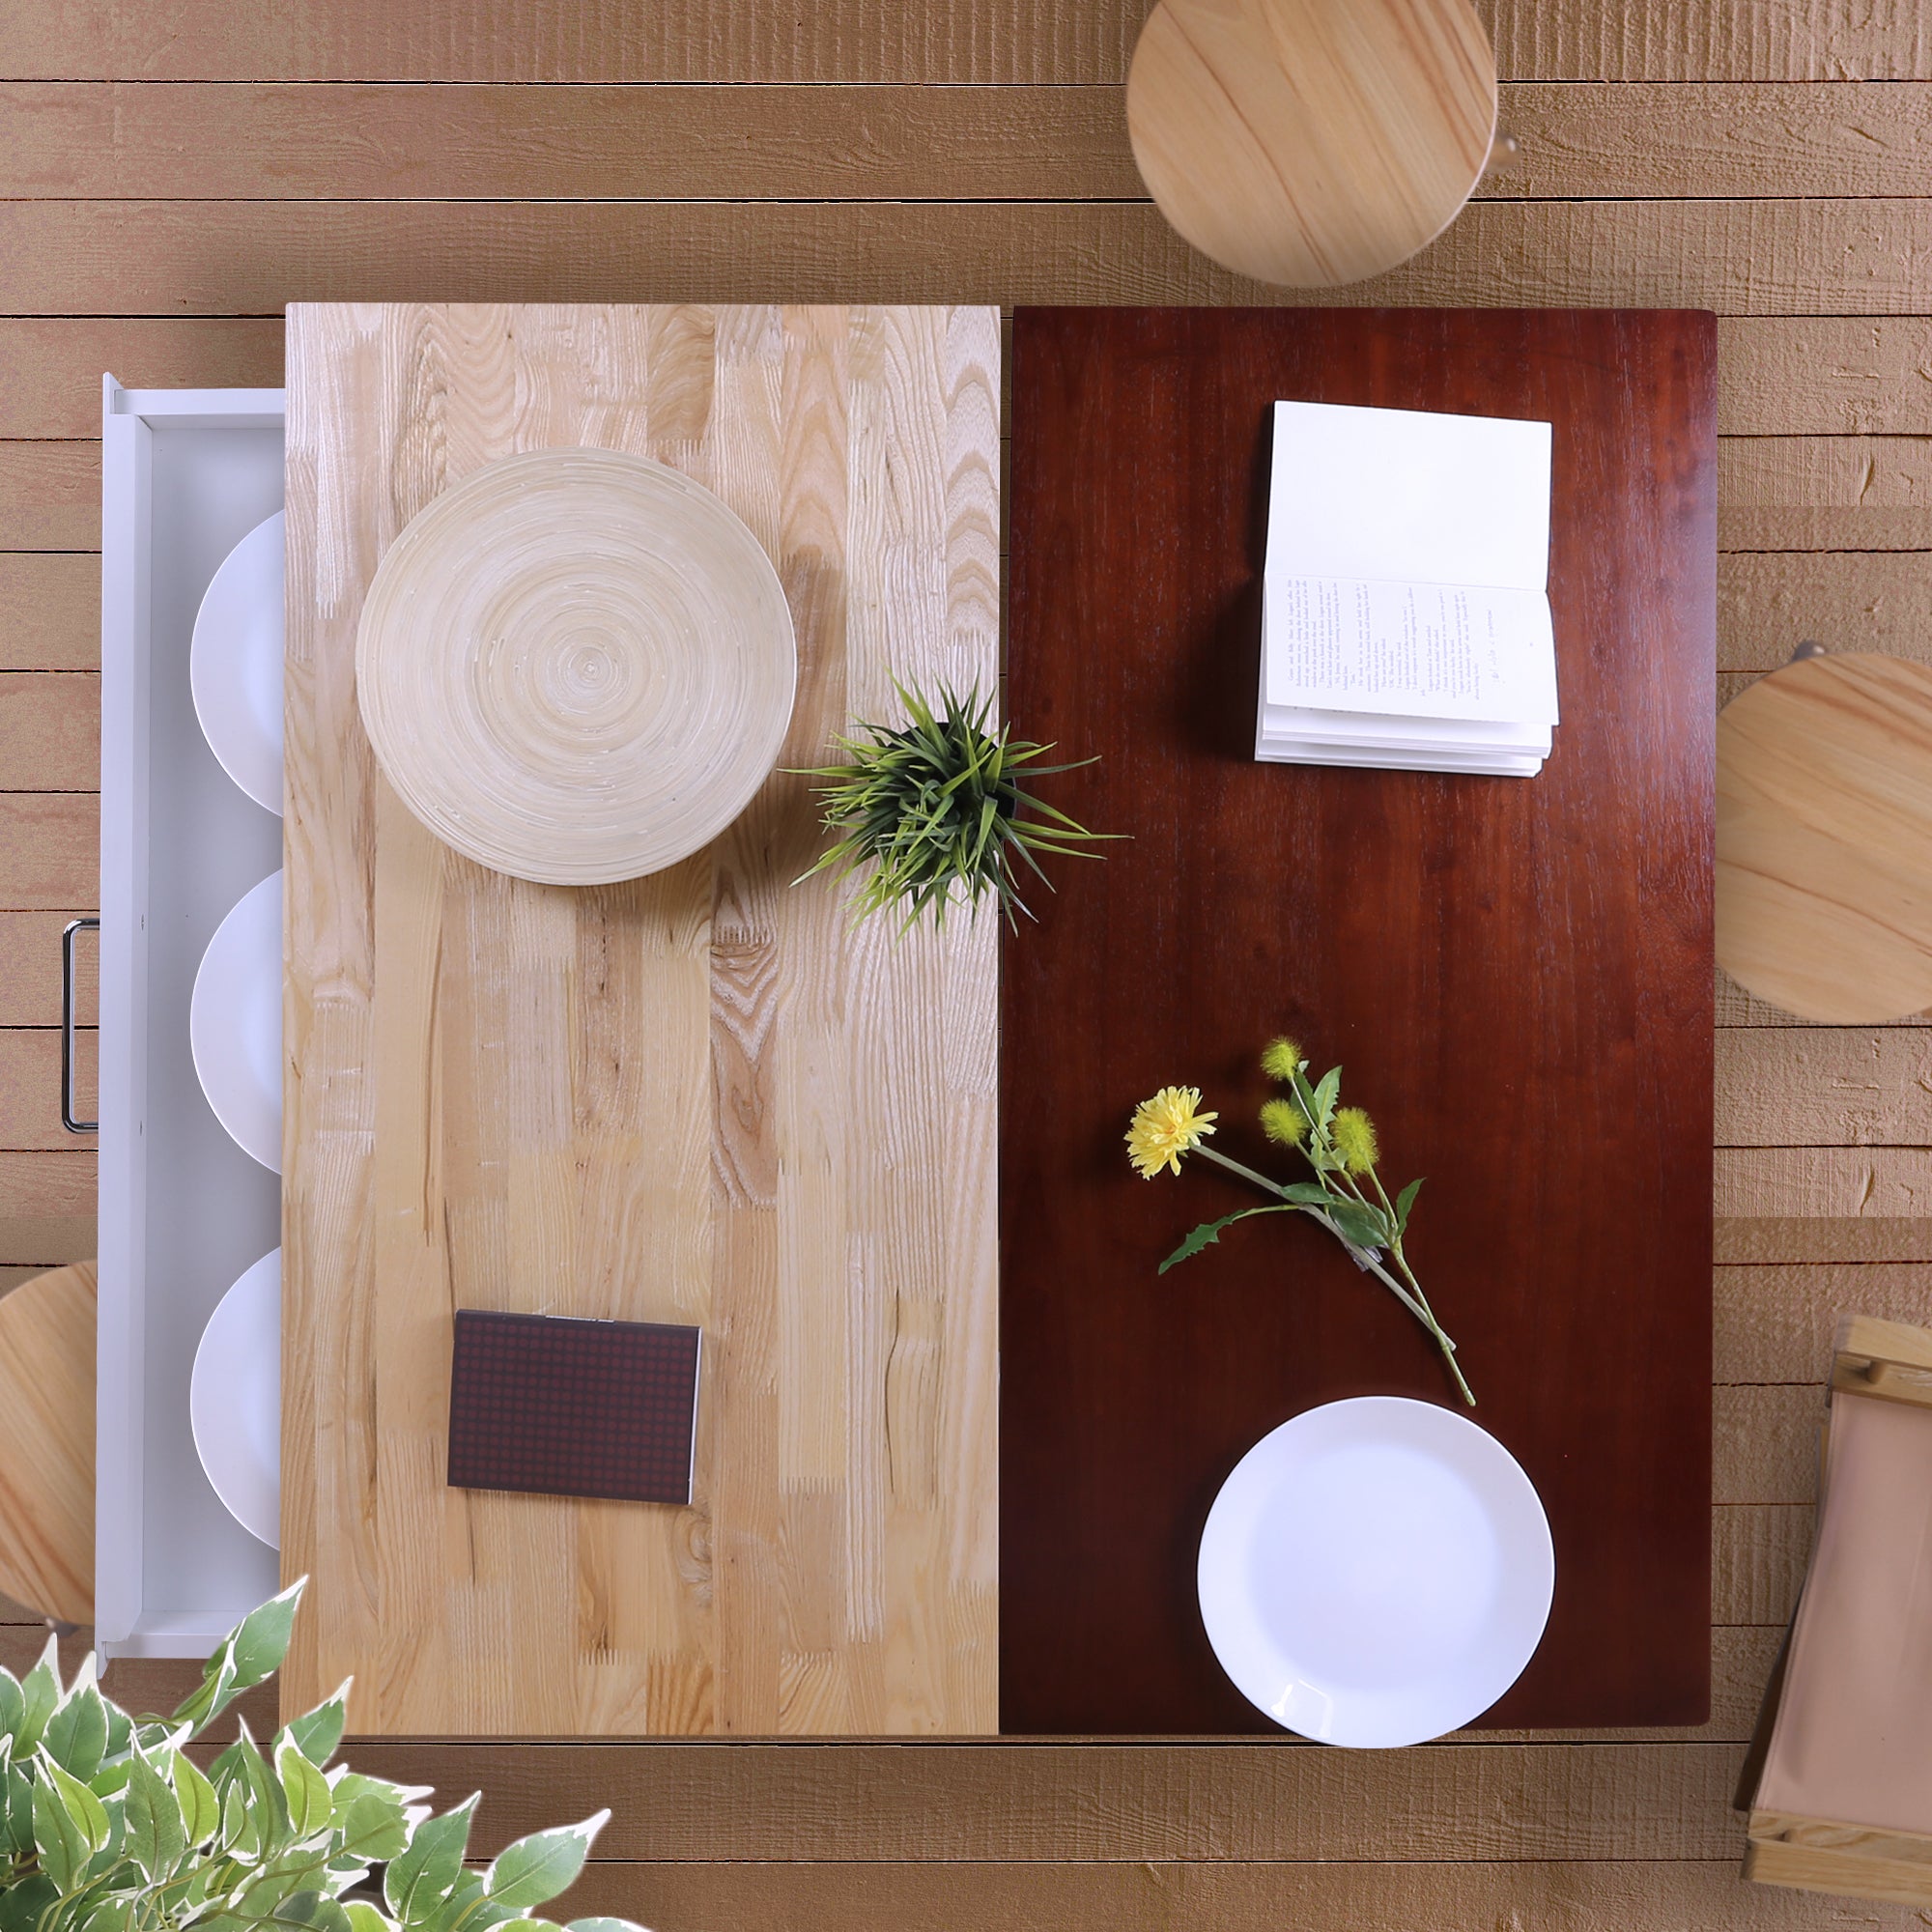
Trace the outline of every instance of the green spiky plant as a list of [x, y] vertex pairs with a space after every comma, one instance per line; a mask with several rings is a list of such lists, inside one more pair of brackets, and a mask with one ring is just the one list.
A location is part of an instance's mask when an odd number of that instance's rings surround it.
[[822, 806], [822, 826], [836, 840], [799, 882], [828, 871], [838, 880], [865, 873], [853, 906], [855, 920], [887, 910], [901, 913], [901, 933], [928, 912], [942, 925], [948, 906], [961, 896], [974, 911], [990, 895], [1015, 930], [1018, 912], [1032, 916], [1020, 895], [1021, 866], [1051, 890], [1041, 857], [1094, 856], [1090, 847], [1112, 835], [1094, 834], [1032, 793], [1031, 781], [1079, 768], [1090, 760], [1051, 765], [1037, 762], [1053, 746], [1010, 739], [1008, 726], [991, 727], [992, 700], [974, 690], [961, 696], [941, 686], [938, 706], [895, 681], [908, 722], [900, 726], [860, 723], [854, 735], [834, 740], [849, 761], [796, 774], [821, 781], [813, 789]]
[[[347, 1683], [328, 1701], [281, 1729], [265, 1751], [243, 1725], [203, 1773], [185, 1751], [239, 1693], [268, 1680], [285, 1657], [301, 1582], [252, 1611], [211, 1657], [201, 1686], [169, 1717], [132, 1717], [100, 1693], [91, 1654], [63, 1687], [54, 1639], [24, 1680], [0, 1670], [0, 1932], [484, 1932], [518, 1921], [517, 1932], [560, 1932], [532, 1912], [573, 1884], [609, 1811], [577, 1825], [535, 1833], [511, 1844], [484, 1870], [466, 1869], [465, 1856], [477, 1796], [439, 1817], [420, 1802], [431, 1794], [328, 1765], [345, 1728]], [[597, 1918], [575, 1920], [568, 1932], [641, 1932], [622, 1919]]]

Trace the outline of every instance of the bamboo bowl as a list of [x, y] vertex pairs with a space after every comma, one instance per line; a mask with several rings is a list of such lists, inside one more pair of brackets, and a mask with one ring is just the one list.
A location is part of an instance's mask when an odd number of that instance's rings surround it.
[[394, 540], [376, 573], [360, 618], [355, 658], [360, 717], [384, 777], [414, 816], [455, 850], [497, 871], [546, 884], [599, 885], [657, 872], [704, 847], [742, 812], [774, 766], [792, 713], [797, 653], [789, 609], [770, 557], [746, 525], [714, 495], [667, 466], [617, 452], [567, 448], [508, 457], [473, 474], [426, 506]]

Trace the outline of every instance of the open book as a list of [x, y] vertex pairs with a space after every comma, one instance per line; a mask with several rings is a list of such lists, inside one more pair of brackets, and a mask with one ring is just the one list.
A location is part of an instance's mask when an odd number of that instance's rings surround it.
[[1546, 588], [1549, 531], [1551, 425], [1543, 422], [1290, 402], [1276, 403], [1264, 577], [1258, 759], [1534, 777], [1548, 753], [1557, 714], [1553, 636]]

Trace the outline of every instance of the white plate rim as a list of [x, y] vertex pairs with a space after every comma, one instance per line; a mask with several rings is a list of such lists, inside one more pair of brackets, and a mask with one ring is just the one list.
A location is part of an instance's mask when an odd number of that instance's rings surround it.
[[[229, 1341], [228, 1329], [260, 1312], [249, 1307], [251, 1300], [269, 1294], [268, 1282], [271, 1276], [279, 1335], [281, 1249], [279, 1245], [248, 1267], [224, 1293], [205, 1326], [197, 1347], [190, 1381], [190, 1423], [197, 1453], [210, 1483], [224, 1507], [246, 1531], [271, 1548], [279, 1548], [279, 1463], [271, 1469], [257, 1464], [249, 1455], [245, 1433], [232, 1426], [237, 1409], [233, 1379], [234, 1364], [215, 1361]], [[279, 1347], [272, 1359], [279, 1396]]]
[[281, 1171], [282, 1114], [278, 1065], [276, 1092], [270, 1094], [253, 1083], [232, 1018], [248, 969], [238, 936], [260, 912], [261, 901], [271, 896], [275, 906], [273, 970], [278, 997], [282, 977], [282, 871], [280, 867], [241, 896], [212, 935], [197, 970], [190, 1000], [189, 1030], [191, 1055], [204, 1094], [221, 1126], [243, 1151], [275, 1174]]
[[191, 638], [189, 660], [190, 691], [198, 722], [213, 753], [232, 781], [252, 801], [278, 816], [282, 814], [284, 759], [281, 748], [270, 746], [250, 729], [246, 707], [229, 700], [230, 687], [216, 673], [235, 670], [231, 655], [224, 656], [223, 627], [232, 608], [253, 591], [252, 574], [263, 567], [264, 554], [272, 554], [278, 584], [276, 614], [280, 617], [285, 544], [285, 510], [278, 510], [249, 530], [230, 551], [211, 580], [198, 608]]
[[1217, 1580], [1239, 1561], [1239, 1519], [1286, 1443], [1355, 1418], [1370, 1423], [1398, 1411], [1409, 1425], [1438, 1431], [1490, 1460], [1495, 1489], [1485, 1497], [1492, 1504], [1500, 1500], [1515, 1512], [1517, 1532], [1526, 1533], [1526, 1545], [1516, 1551], [1509, 1622], [1516, 1640], [1490, 1670], [1473, 1676], [1462, 1694], [1414, 1699], [1416, 1714], [1407, 1722], [1392, 1721], [1386, 1709], [1351, 1719], [1345, 1704], [1329, 1699], [1326, 1727], [1296, 1732], [1341, 1747], [1375, 1748], [1418, 1744], [1467, 1724], [1492, 1706], [1521, 1674], [1540, 1643], [1554, 1596], [1554, 1550], [1546, 1511], [1525, 1471], [1502, 1442], [1469, 1418], [1443, 1406], [1403, 1396], [1378, 1395], [1346, 1398], [1302, 1411], [1266, 1434], [1244, 1453], [1218, 1491], [1203, 1530], [1197, 1564], [1197, 1598], [1209, 1647], [1242, 1696], [1287, 1729], [1294, 1729], [1279, 1712], [1294, 1688], [1259, 1677], [1254, 1658], [1242, 1655], [1239, 1624], [1248, 1614], [1224, 1605]]

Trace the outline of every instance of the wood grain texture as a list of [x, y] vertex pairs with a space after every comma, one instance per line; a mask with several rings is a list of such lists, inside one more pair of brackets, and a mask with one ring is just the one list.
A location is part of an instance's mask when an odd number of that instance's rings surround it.
[[[0, 191], [10, 196], [89, 199], [434, 199], [949, 200], [973, 189], [989, 200], [1141, 200], [1148, 193], [1133, 160], [1118, 86], [514, 86], [15, 81], [0, 84]], [[1918, 195], [1926, 184], [1925, 82], [1825, 88], [1800, 83], [1513, 83], [1500, 90], [1499, 118], [1520, 148], [1475, 185], [1476, 198]], [[177, 321], [149, 320], [154, 352], [165, 360]], [[123, 374], [130, 385], [160, 379]]]
[[[157, 14], [101, 0], [7, 0], [0, 8], [0, 71], [16, 78], [523, 82], [867, 82], [1120, 86], [1149, 0], [944, 0], [913, 9], [886, 0], [823, 0], [809, 9], [769, 7], [760, 0], [681, 0], [640, 11], [618, 0], [434, 0], [401, 11], [375, 0], [274, 0], [239, 17], [191, 6]], [[1912, 0], [1643, 0], [1606, 11], [1563, 0], [1482, 0], [1478, 6], [1505, 77], [1556, 80], [1830, 81], [1932, 77], [1932, 12]]]
[[0, 1298], [0, 1590], [49, 1616], [78, 1624], [93, 1615], [96, 1283], [94, 1264], [82, 1261], [44, 1275]]
[[1821, 1383], [1828, 1371], [1838, 1316], [1855, 1309], [1888, 1320], [1922, 1324], [1932, 1320], [1932, 1270], [1919, 1264], [1786, 1264], [1719, 1266], [1715, 1276], [1714, 1373], [1722, 1384]]
[[[1723, 969], [1747, 989], [1804, 1017], [1837, 1022], [1878, 1022], [1918, 1012], [1932, 1003], [1932, 786], [1925, 770], [1932, 748], [1932, 667], [1870, 652], [1810, 658], [1770, 673], [1725, 706], [1718, 721], [1717, 951]], [[1846, 1124], [1856, 1142], [1896, 1137], [1861, 1114]], [[1794, 1056], [1821, 1053], [1819, 1041], [1806, 1036], [1790, 1048]]]
[[1917, 1219], [1932, 1213], [1932, 1148], [1889, 1149], [1807, 1147], [1717, 1151], [1714, 1159], [1714, 1204], [1717, 1216], [1748, 1219], [1871, 1216], [1883, 1219]]
[[[440, 848], [377, 780], [355, 712], [350, 671], [360, 595], [385, 546], [422, 503], [491, 458], [547, 444], [597, 443], [670, 461], [733, 503], [779, 564], [801, 641], [801, 695], [780, 766], [818, 763], [830, 732], [891, 704], [891, 679], [989, 681], [998, 631], [998, 333], [991, 311], [368, 309], [297, 309], [291, 323], [288, 1125], [285, 1162], [283, 1570], [316, 1575], [283, 1684], [289, 1710], [357, 1673], [356, 1723], [373, 1730], [976, 1732], [994, 1723], [994, 935], [986, 920], [895, 944], [878, 927], [853, 931], [824, 882], [791, 892], [816, 843], [805, 781], [779, 771], [737, 825], [705, 853], [652, 879], [581, 893], [502, 879]], [[694, 1507], [681, 1513], [442, 1489], [450, 1309], [457, 1305], [695, 1321], [708, 1332]], [[946, 1094], [944, 1112], [905, 1104], [911, 1093]]]
[[1932, 1218], [1874, 1217], [1794, 1217], [1719, 1218], [1714, 1225], [1714, 1257], [1721, 1264], [1763, 1265], [1790, 1264], [1851, 1264], [1932, 1261]]
[[1466, 201], [1488, 159], [1496, 122], [1496, 72], [1486, 36], [1467, 0], [1164, 0], [1149, 14], [1136, 45], [1124, 95], [1128, 130], [1138, 170], [1167, 220], [1208, 258], [1259, 281], [1303, 288], [1354, 283], [1396, 268], [1439, 235]]
[[[1208, 1731], [1262, 1728], [1212, 1662], [1193, 1605], [1192, 1564], [1204, 1513], [1235, 1459], [1268, 1429], [1313, 1403], [1371, 1390], [1446, 1399], [1429, 1339], [1314, 1229], [1263, 1227], [1157, 1281], [1154, 1266], [1190, 1224], [1253, 1201], [1214, 1173], [1138, 1182], [1119, 1146], [1134, 1103], [1170, 1081], [1202, 1085], [1231, 1155], [1272, 1168], [1253, 1122], [1261, 1042], [1286, 1029], [1375, 1112], [1393, 1175], [1428, 1174], [1416, 1260], [1493, 1431], [1537, 1484], [1556, 1541], [1556, 1598], [1538, 1656], [1493, 1714], [1498, 1724], [1698, 1722], [1706, 1692], [1711, 985], [1708, 918], [1715, 549], [1710, 319], [1685, 316], [1020, 311], [1015, 321], [1009, 700], [1019, 729], [1099, 761], [1063, 781], [1065, 810], [1135, 839], [1125, 860], [1076, 870], [1004, 959], [1004, 1088], [1029, 1096], [1003, 1123], [1002, 1719], [1008, 1730]], [[1532, 416], [1557, 424], [1550, 587], [1566, 712], [1558, 753], [1534, 786], [1256, 765], [1251, 754], [1266, 410], [1278, 396]], [[1507, 1117], [1471, 1113], [1479, 1092], [1508, 1093]]]
[[[0, 553], [0, 670], [74, 671], [99, 669], [100, 572], [97, 555], [49, 554], [18, 554]], [[66, 688], [71, 697], [80, 692], [78, 686]]]
[[[1932, 319], [1909, 316], [1735, 316], [1719, 324], [1719, 426], [1721, 435], [1921, 435], [1932, 433]], [[282, 323], [267, 316], [0, 318], [0, 438], [93, 440], [99, 429], [99, 376], [111, 368], [130, 385], [279, 385], [282, 379]], [[0, 599], [5, 595], [7, 558], [0, 555]], [[15, 668], [71, 668], [80, 665], [34, 664]], [[1742, 90], [1718, 89], [1720, 100]], [[0, 631], [0, 655], [11, 640]]]
[[0, 788], [14, 789], [29, 781], [35, 791], [98, 791], [99, 783], [99, 682], [96, 673], [0, 672]]
[[[0, 912], [0, 1027], [58, 1027], [61, 1021], [61, 933], [72, 912], [65, 909], [46, 912]], [[76, 1016], [80, 1025], [93, 1028], [98, 1018], [98, 948], [85, 933], [74, 952]]]
[[[57, 1151], [95, 1147], [95, 1137], [71, 1135], [62, 1124], [59, 1109], [61, 1038], [58, 1028], [0, 1029], [0, 1151]], [[74, 1065], [77, 1119], [95, 1119], [98, 1060], [98, 1035], [92, 1027], [76, 1034]]]
[[1823, 1109], [1833, 1122], [1833, 1140], [1840, 1145], [1915, 1148], [1932, 1144], [1932, 1031], [1921, 1024], [1891, 1028], [1790, 1027], [1727, 1030], [1719, 1036], [1717, 1059], [1716, 1144], [1728, 1147], [1798, 1147], [1817, 1144], [1817, 1114]]
[[91, 904], [98, 892], [99, 805], [97, 796], [85, 793], [0, 793], [0, 909], [64, 908]]
[[99, 549], [100, 480], [99, 442], [40, 441], [0, 443], [0, 550], [74, 551]]
[[1401, 270], [1344, 290], [1285, 292], [1231, 275], [1186, 247], [1151, 206], [1005, 204], [708, 204], [19, 202], [0, 205], [0, 313], [22, 315], [270, 314], [287, 302], [343, 299], [797, 300], [967, 298], [989, 302], [1702, 306], [1732, 314], [1915, 314], [1932, 309], [1932, 199], [1822, 199], [1796, 201], [1473, 203], [1444, 236]]
[[1173, 1932], [1177, 1927], [1355, 1927], [1361, 1932], [1413, 1932], [1416, 1927], [1534, 1927], [1540, 1932], [1811, 1932], [1824, 1925], [1918, 1932], [1923, 1917], [1901, 1905], [1846, 1906], [1740, 1884], [1735, 1853], [1714, 1861], [1651, 1863], [1623, 1860], [1583, 1862], [1246, 1864], [1147, 1861], [1116, 1864], [778, 1865], [737, 1861], [705, 1866], [593, 1862], [568, 1897], [571, 1912], [626, 1914], [669, 1932], [750, 1923], [774, 1932], [836, 1926], [842, 1932], [955, 1932], [967, 1909], [976, 1932]]
[[1921, 554], [1739, 554], [1721, 558], [1719, 575], [1719, 669], [1762, 673], [1786, 664], [1798, 642], [1812, 639], [1834, 650], [1871, 650], [1932, 663], [1932, 579]]
[[1782, 551], [1917, 550], [1932, 548], [1932, 439], [1920, 437], [1822, 438], [1726, 438], [1720, 456], [1720, 543], [1728, 550]]

